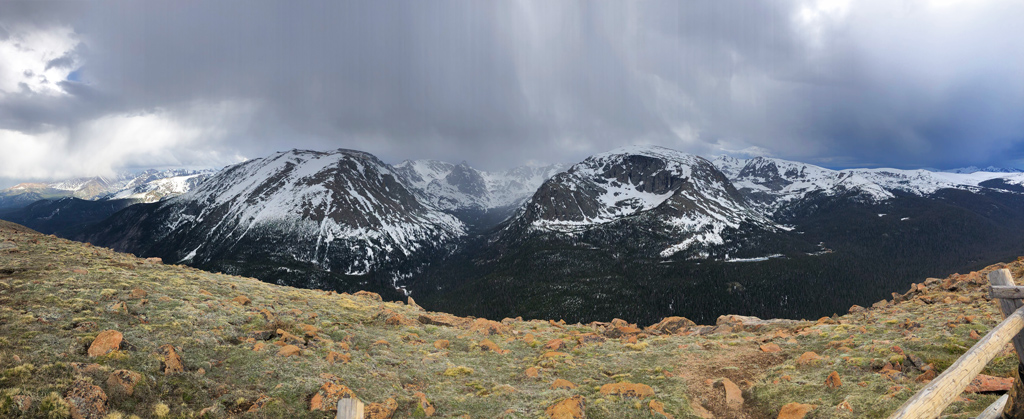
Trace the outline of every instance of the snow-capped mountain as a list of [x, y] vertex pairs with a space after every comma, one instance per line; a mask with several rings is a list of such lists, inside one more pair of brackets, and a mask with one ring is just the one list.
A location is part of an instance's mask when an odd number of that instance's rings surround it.
[[959, 168], [944, 170], [943, 172], [964, 174], [968, 174], [978, 172], [1005, 173], [1017, 173], [1024, 172], [1024, 170], [1016, 168], [1009, 168], [990, 166], [984, 168], [980, 168], [976, 166], [968, 166]]
[[507, 229], [515, 229], [525, 225], [534, 230], [562, 233], [577, 233], [615, 222], [642, 224], [664, 238], [658, 245], [660, 257], [668, 257], [685, 250], [692, 250], [691, 257], [707, 257], [709, 248], [726, 244], [725, 234], [737, 231], [742, 225], [749, 229], [770, 230], [779, 228], [767, 218], [748, 207], [743, 198], [724, 175], [709, 161], [701, 157], [661, 147], [635, 146], [622, 148], [592, 156], [545, 182], [519, 212]]
[[564, 165], [532, 166], [523, 166], [500, 172], [489, 172], [476, 169], [464, 162], [457, 164], [433, 160], [407, 160], [393, 166], [395, 170], [429, 203], [442, 210], [487, 210], [518, 205], [534, 193], [545, 180], [564, 169]]
[[454, 217], [420, 201], [397, 172], [370, 154], [351, 150], [324, 152], [291, 150], [228, 167], [200, 184], [190, 192], [156, 204], [131, 208], [93, 237], [94, 243], [158, 255], [170, 261], [248, 273], [264, 279], [274, 278], [274, 272], [250, 272], [251, 268], [273, 260], [273, 271], [314, 268], [323, 271], [322, 276], [303, 278], [305, 287], [328, 287], [325, 277], [365, 276], [386, 277], [394, 285], [401, 285], [401, 279], [411, 273], [416, 261], [464, 234], [464, 225]]
[[881, 202], [894, 196], [884, 188], [856, 172], [836, 171], [808, 164], [763, 157], [756, 157], [746, 161], [742, 168], [731, 179], [735, 187], [747, 198], [749, 203], [767, 215], [784, 206], [813, 194], [832, 196], [852, 194], [868, 202]]
[[101, 176], [77, 178], [45, 183], [23, 183], [4, 190], [0, 191], [0, 207], [19, 207], [43, 199], [55, 199], [71, 197], [87, 200], [114, 199], [132, 199], [142, 202], [154, 202], [184, 193], [215, 172], [215, 170], [189, 170], [181, 169], [159, 170], [151, 169], [141, 172], [122, 172], [110, 177]]

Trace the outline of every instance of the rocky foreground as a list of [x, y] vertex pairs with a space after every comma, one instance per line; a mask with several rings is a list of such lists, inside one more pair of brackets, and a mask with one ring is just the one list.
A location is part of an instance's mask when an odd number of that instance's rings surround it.
[[[13, 224], [0, 222], [0, 417], [112, 418], [334, 417], [339, 398], [355, 398], [364, 403], [365, 417], [528, 418], [779, 418], [886, 417], [1002, 319], [994, 303], [984, 298], [985, 271], [1006, 267], [1020, 278], [1024, 263], [1017, 261], [943, 279], [924, 279], [907, 293], [865, 308], [853, 306], [848, 314], [811, 321], [765, 320], [740, 316], [722, 316], [714, 326], [700, 326], [677, 316], [643, 329], [619, 319], [582, 325], [550, 320], [474, 319], [424, 311], [414, 303], [385, 303], [374, 293], [341, 294], [276, 286], [248, 278], [210, 273], [39, 234]], [[978, 381], [944, 413], [950, 417], [968, 417], [981, 411], [1009, 386], [1016, 357], [1009, 345]]]

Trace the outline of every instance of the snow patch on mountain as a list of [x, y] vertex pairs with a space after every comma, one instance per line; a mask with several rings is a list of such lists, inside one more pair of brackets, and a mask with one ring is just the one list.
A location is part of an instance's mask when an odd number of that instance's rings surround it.
[[536, 191], [541, 184], [553, 175], [564, 170], [564, 165], [559, 164], [544, 166], [523, 166], [500, 172], [488, 172], [473, 168], [465, 162], [457, 164], [433, 160], [407, 160], [393, 166], [395, 171], [403, 176], [422, 198], [437, 208], [445, 210], [476, 209], [484, 210], [506, 207], [520, 204]]

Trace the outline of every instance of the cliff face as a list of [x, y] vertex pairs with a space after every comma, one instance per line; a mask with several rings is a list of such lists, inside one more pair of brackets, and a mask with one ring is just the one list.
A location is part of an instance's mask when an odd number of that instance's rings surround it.
[[[984, 299], [985, 271], [939, 279], [923, 279], [908, 292], [868, 308], [852, 307], [849, 314], [810, 321], [723, 316], [713, 325], [697, 325], [677, 316], [643, 329], [618, 319], [587, 324], [567, 324], [555, 320], [479, 319], [425, 311], [413, 303], [387, 303], [372, 293], [341, 294], [279, 286], [243, 277], [209, 273], [40, 234], [0, 221], [0, 417], [101, 417], [112, 414], [164, 417], [210, 416], [215, 417], [334, 417], [328, 410], [345, 394], [366, 402], [367, 417], [588, 417], [592, 418], [701, 417], [732, 418], [803, 417], [877, 417], [889, 414], [1002, 319], [993, 303]], [[997, 396], [991, 393], [968, 393], [949, 408], [966, 416], [979, 412]], [[985, 371], [990, 376], [1009, 376], [1017, 360], [1009, 347]], [[1016, 261], [987, 268], [1008, 267], [1018, 278], [1024, 271], [1024, 264]], [[1005, 383], [992, 377], [974, 390], [991, 390]]]

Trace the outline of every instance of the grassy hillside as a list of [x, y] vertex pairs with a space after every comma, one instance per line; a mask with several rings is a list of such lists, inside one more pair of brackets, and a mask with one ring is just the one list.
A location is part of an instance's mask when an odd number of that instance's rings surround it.
[[[367, 417], [524, 418], [571, 417], [604, 418], [775, 418], [789, 402], [814, 405], [807, 418], [885, 417], [922, 386], [931, 369], [939, 373], [973, 344], [972, 331], [983, 335], [1000, 320], [995, 304], [982, 298], [983, 272], [927, 281], [920, 290], [856, 313], [813, 321], [760, 322], [736, 317], [722, 317], [715, 326], [695, 326], [677, 318], [641, 331], [621, 321], [580, 325], [555, 321], [483, 320], [426, 312], [414, 305], [382, 302], [372, 293], [347, 294], [282, 287], [247, 278], [210, 273], [183, 266], [172, 266], [54, 237], [0, 222], [0, 417], [85, 417], [108, 418], [333, 417], [333, 412], [310, 409], [335, 404], [338, 396], [349, 391], [369, 405]], [[992, 403], [995, 394], [966, 394], [946, 411], [954, 417], [966, 417]], [[1016, 359], [1009, 346], [985, 373], [1009, 377]], [[827, 387], [825, 380], [833, 371], [840, 377], [840, 386]], [[1006, 265], [1019, 277], [1024, 264], [1015, 262]]]

